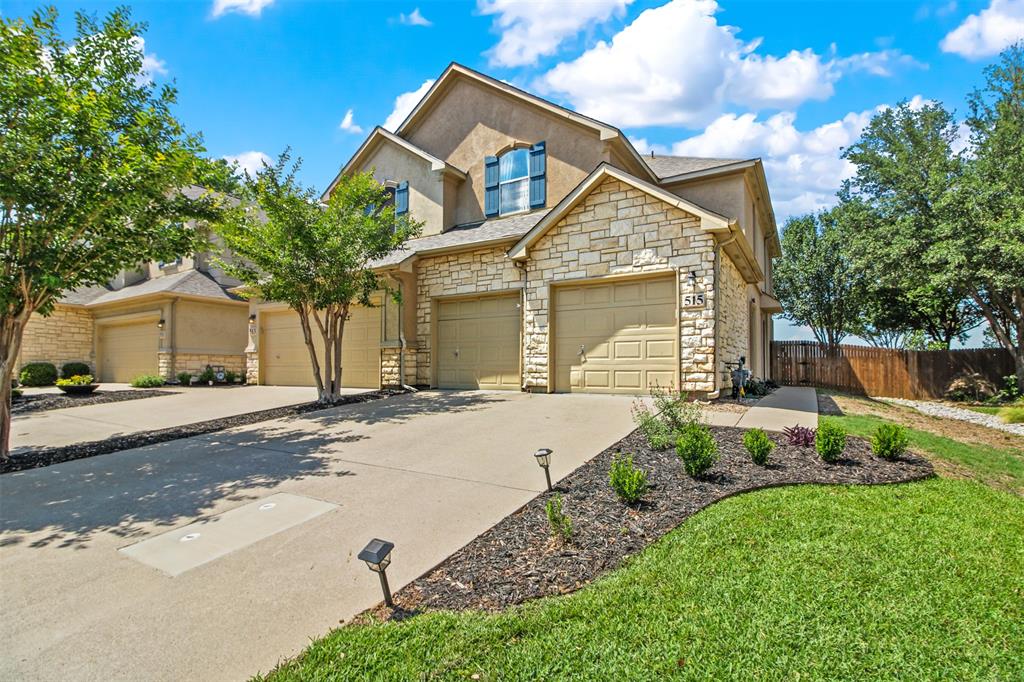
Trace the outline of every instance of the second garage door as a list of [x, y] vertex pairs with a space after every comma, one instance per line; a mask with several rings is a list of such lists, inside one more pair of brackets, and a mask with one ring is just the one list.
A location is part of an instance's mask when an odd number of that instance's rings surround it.
[[149, 320], [120, 325], [104, 324], [98, 326], [97, 341], [99, 377], [101, 382], [127, 383], [141, 375], [155, 375], [159, 373], [158, 351], [159, 331], [156, 318]]
[[678, 328], [676, 312], [677, 301], [675, 277], [560, 287], [555, 289], [554, 325], [555, 341], [555, 390], [561, 392], [581, 392], [637, 394], [647, 392], [654, 384], [666, 388], [675, 386], [678, 374]]
[[[304, 340], [298, 315], [291, 310], [261, 313], [261, 350], [260, 355], [261, 383], [271, 385], [315, 386], [310, 358]], [[380, 381], [380, 308], [355, 307], [351, 310], [350, 317], [345, 324], [342, 346], [342, 386], [352, 388], [379, 388]], [[314, 327], [313, 336], [319, 359], [323, 357], [323, 344], [319, 330]]]
[[437, 385], [444, 388], [520, 390], [520, 325], [519, 294], [509, 296], [497, 296], [439, 302], [437, 306], [438, 322], [438, 354]]

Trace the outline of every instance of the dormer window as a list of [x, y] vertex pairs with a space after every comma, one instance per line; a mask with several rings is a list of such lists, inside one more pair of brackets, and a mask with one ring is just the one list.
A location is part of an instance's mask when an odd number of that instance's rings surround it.
[[530, 147], [520, 147], [511, 149], [498, 156], [489, 156], [485, 158], [484, 170], [485, 176], [485, 216], [492, 216], [513, 214], [544, 206], [546, 202], [546, 173], [545, 142], [540, 142]]

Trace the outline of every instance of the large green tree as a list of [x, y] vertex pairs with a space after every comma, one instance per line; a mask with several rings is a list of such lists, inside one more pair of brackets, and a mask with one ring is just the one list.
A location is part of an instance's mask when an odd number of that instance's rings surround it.
[[291, 165], [287, 150], [274, 165], [265, 167], [254, 177], [246, 176], [241, 194], [242, 203], [227, 212], [218, 230], [231, 257], [223, 259], [226, 271], [244, 282], [249, 296], [285, 303], [298, 314], [320, 401], [333, 403], [341, 396], [343, 330], [353, 305], [371, 306], [376, 291], [398, 296], [373, 269], [373, 263], [398, 249], [422, 227], [406, 213], [397, 216], [387, 190], [368, 173], [345, 176], [335, 185], [326, 204], [319, 203], [315, 191], [300, 184], [295, 175], [298, 165]]
[[0, 239], [3, 261], [0, 273], [0, 457], [8, 456], [10, 384], [25, 327], [33, 313], [48, 315], [63, 293], [78, 287], [105, 283], [121, 269], [154, 259], [169, 260], [192, 249], [197, 235], [183, 224], [191, 218], [210, 218], [216, 213], [213, 198], [191, 200], [177, 190], [194, 181], [200, 165], [201, 139], [185, 132], [170, 110], [176, 97], [173, 87], [156, 87], [144, 71], [140, 37], [145, 25], [132, 22], [127, 9], [116, 9], [101, 22], [79, 13], [73, 42], [64, 42], [56, 28], [57, 12], [51, 9], [35, 13], [29, 20], [0, 18]]
[[775, 292], [782, 304], [787, 319], [810, 328], [818, 342], [834, 348], [848, 335], [857, 331], [863, 308], [865, 286], [863, 277], [844, 248], [848, 238], [847, 224], [856, 212], [855, 207], [842, 204], [832, 209], [789, 219], [782, 230], [782, 256], [773, 264], [773, 279]]

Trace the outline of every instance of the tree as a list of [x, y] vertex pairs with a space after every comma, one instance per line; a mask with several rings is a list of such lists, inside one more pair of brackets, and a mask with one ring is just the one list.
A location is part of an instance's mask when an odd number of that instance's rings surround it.
[[857, 329], [862, 310], [864, 284], [861, 274], [845, 251], [846, 235], [845, 222], [853, 209], [843, 204], [832, 209], [789, 219], [782, 231], [782, 257], [775, 262], [773, 273], [775, 291], [789, 320], [810, 327], [818, 342], [834, 348], [848, 335]]
[[139, 37], [145, 26], [131, 22], [128, 10], [116, 9], [101, 24], [82, 14], [77, 15], [76, 39], [67, 45], [56, 31], [57, 12], [52, 9], [36, 13], [28, 20], [0, 18], [0, 241], [3, 251], [0, 300], [0, 457], [8, 457], [11, 380], [26, 325], [33, 313], [48, 315], [64, 292], [80, 287], [105, 283], [121, 269], [154, 259], [170, 260], [191, 250], [199, 236], [184, 224], [190, 219], [216, 216], [213, 197], [191, 200], [177, 189], [194, 181], [201, 138], [186, 133], [170, 111], [177, 94], [169, 85], [158, 88], [145, 75]]
[[[397, 299], [398, 295], [372, 269], [373, 262], [386, 256], [419, 232], [421, 225], [404, 214], [397, 216], [387, 190], [368, 173], [345, 176], [336, 184], [326, 205], [318, 204], [314, 190], [301, 186], [296, 179], [297, 164], [291, 165], [287, 150], [273, 166], [264, 167], [254, 178], [247, 176], [243, 183], [242, 204], [228, 211], [217, 229], [232, 260], [223, 259], [224, 270], [244, 283], [250, 296], [285, 303], [298, 314], [320, 402], [336, 402], [340, 396], [343, 368], [341, 362], [344, 326], [353, 305], [369, 306], [374, 292], [383, 291]], [[322, 344], [318, 353], [313, 333], [318, 333]]]
[[968, 286], [973, 300], [982, 312], [999, 344], [1014, 357], [1018, 387], [1024, 391], [1024, 237], [1024, 42], [1004, 50], [997, 63], [987, 68], [985, 86], [971, 95], [967, 124], [970, 128], [973, 157], [959, 191], [949, 201], [951, 210], [957, 211], [961, 220], [958, 229], [951, 230], [935, 247], [955, 268], [950, 277]]
[[856, 175], [845, 182], [839, 195], [842, 202], [859, 201], [867, 208], [851, 231], [850, 251], [861, 269], [880, 287], [899, 293], [893, 301], [907, 305], [904, 315], [913, 329], [921, 329], [946, 348], [982, 321], [964, 283], [934, 275], [954, 266], [942, 251], [932, 248], [959, 220], [949, 209], [949, 200], [964, 172], [965, 159], [953, 150], [959, 130], [954, 118], [939, 103], [929, 102], [917, 107], [905, 101], [874, 116], [855, 144], [845, 150], [842, 156], [856, 166]]

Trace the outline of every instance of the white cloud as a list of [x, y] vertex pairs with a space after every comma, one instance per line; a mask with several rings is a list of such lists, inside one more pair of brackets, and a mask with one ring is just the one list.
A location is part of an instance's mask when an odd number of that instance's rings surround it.
[[348, 109], [339, 125], [339, 129], [354, 134], [359, 134], [363, 132], [363, 128], [357, 124], [354, 123], [353, 118], [353, 109]]
[[393, 132], [397, 129], [434, 83], [434, 79], [428, 79], [416, 90], [400, 94], [395, 100], [393, 110], [384, 122], [383, 127], [388, 130]]
[[477, 8], [481, 15], [495, 15], [493, 29], [502, 35], [499, 41], [487, 54], [492, 65], [509, 67], [535, 64], [539, 57], [553, 55], [562, 43], [586, 28], [603, 23], [615, 16], [622, 16], [626, 7], [634, 0], [576, 0], [561, 2], [538, 2], [534, 0], [478, 0]]
[[432, 26], [432, 22], [422, 15], [418, 7], [408, 14], [402, 13], [399, 14], [398, 21], [400, 24], [412, 26], [420, 26], [427, 27]]
[[256, 17], [260, 16], [264, 8], [272, 4], [275, 0], [214, 0], [212, 8], [212, 16], [216, 18], [229, 13], [238, 13]]
[[230, 163], [234, 163], [238, 164], [238, 174], [247, 173], [251, 176], [255, 176], [262, 169], [264, 165], [273, 165], [273, 160], [268, 155], [260, 151], [248, 151], [235, 155], [227, 155], [222, 158]]
[[970, 15], [956, 28], [945, 36], [939, 45], [944, 52], [958, 54], [969, 59], [977, 59], [997, 54], [1011, 44], [1024, 38], [1024, 0], [991, 0], [991, 4], [979, 13]]
[[895, 50], [838, 58], [834, 48], [825, 56], [808, 49], [793, 50], [781, 56], [759, 54], [760, 39], [746, 43], [736, 38], [737, 28], [719, 24], [715, 16], [719, 9], [715, 0], [673, 0], [662, 6], [645, 11], [609, 41], [600, 41], [575, 60], [559, 64], [541, 77], [535, 86], [544, 93], [563, 93], [576, 110], [623, 127], [678, 124], [702, 127], [732, 105], [741, 107], [791, 109], [806, 101], [828, 99], [834, 92], [834, 83], [845, 73], [862, 70], [884, 76], [897, 64], [917, 63]]
[[158, 58], [156, 54], [145, 52], [145, 41], [143, 37], [139, 36], [134, 36], [131, 42], [142, 55], [142, 68], [144, 75], [141, 79], [152, 81], [157, 75], [166, 75], [168, 72], [165, 61]]

